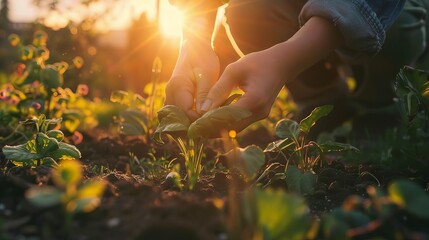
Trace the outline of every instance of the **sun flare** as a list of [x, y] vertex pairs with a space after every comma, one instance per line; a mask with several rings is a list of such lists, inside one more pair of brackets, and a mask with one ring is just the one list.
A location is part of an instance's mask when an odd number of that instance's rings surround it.
[[160, 17], [160, 24], [161, 32], [165, 35], [169, 37], [176, 37], [180, 36], [184, 17], [182, 13], [179, 9], [176, 8], [169, 4], [165, 4], [164, 6], [161, 6], [162, 12], [161, 10]]

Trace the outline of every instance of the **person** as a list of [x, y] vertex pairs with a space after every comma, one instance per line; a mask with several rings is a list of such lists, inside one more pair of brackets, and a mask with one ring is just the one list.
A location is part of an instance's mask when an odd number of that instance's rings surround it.
[[[426, 47], [429, 41], [426, 36], [428, 0], [294, 0], [290, 1], [278, 0], [230, 0], [226, 8], [222, 25], [217, 24], [216, 18], [220, 0], [169, 0], [183, 11], [186, 17], [179, 56], [166, 89], [166, 105], [173, 104], [183, 109], [191, 120], [195, 120], [207, 111], [218, 107], [224, 102], [235, 87], [241, 88], [244, 94], [234, 105], [244, 108], [252, 112], [252, 116], [238, 123], [234, 128], [239, 131], [256, 121], [266, 118], [280, 90], [285, 85], [299, 109], [295, 119], [304, 118], [314, 107], [326, 104], [334, 104], [334, 111], [328, 121], [338, 124], [356, 114], [355, 105], [378, 108], [382, 108], [392, 103], [394, 95], [390, 85], [399, 69], [406, 64], [427, 68], [429, 64]], [[353, 75], [357, 83], [357, 88], [351, 91], [345, 80], [349, 75]]]

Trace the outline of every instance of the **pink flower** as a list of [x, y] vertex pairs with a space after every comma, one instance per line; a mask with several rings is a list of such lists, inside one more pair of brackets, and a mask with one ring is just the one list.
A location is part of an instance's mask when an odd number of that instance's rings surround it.
[[76, 93], [82, 96], [84, 96], [88, 94], [89, 92], [89, 87], [85, 84], [79, 84], [77, 87]]
[[18, 97], [14, 95], [13, 95], [5, 102], [8, 103], [10, 105], [17, 105], [20, 101], [19, 97]]
[[37, 79], [36, 81], [32, 82], [32, 84], [31, 84], [33, 88], [37, 88], [40, 87], [41, 84], [40, 83]]
[[6, 101], [9, 97], [9, 91], [5, 90], [7, 89], [4, 89], [0, 90], [0, 100]]
[[41, 104], [37, 102], [34, 101], [32, 104], [32, 107], [37, 110], [39, 110], [41, 108]]
[[81, 133], [77, 131], [75, 131], [71, 137], [71, 141], [72, 141], [74, 145], [78, 145], [79, 144], [83, 141], [83, 137], [82, 133]]

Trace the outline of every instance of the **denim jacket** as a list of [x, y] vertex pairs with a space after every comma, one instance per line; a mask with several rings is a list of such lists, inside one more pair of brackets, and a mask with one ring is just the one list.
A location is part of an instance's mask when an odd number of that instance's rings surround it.
[[385, 40], [385, 32], [394, 22], [400, 13], [406, 0], [309, 0], [302, 9], [299, 18], [301, 26], [309, 19], [314, 16], [324, 17], [331, 20], [341, 33], [345, 44], [339, 51], [343, 56], [349, 59], [358, 59], [364, 56], [377, 54], [380, 50]]

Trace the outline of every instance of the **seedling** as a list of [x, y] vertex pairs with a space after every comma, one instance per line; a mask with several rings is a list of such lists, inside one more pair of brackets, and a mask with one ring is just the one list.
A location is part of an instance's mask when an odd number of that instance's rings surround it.
[[34, 167], [43, 164], [52, 165], [56, 165], [59, 159], [68, 158], [80, 158], [82, 153], [73, 145], [63, 142], [64, 134], [59, 130], [49, 130], [49, 126], [59, 124], [62, 119], [46, 119], [45, 115], [41, 114], [38, 118], [33, 118], [20, 124], [24, 124], [35, 125], [36, 131], [33, 138], [29, 139], [26, 143], [20, 145], [12, 146], [5, 145], [2, 150], [6, 158], [18, 165], [29, 167]]
[[61, 204], [65, 213], [65, 220], [66, 228], [69, 229], [72, 218], [76, 213], [83, 212], [90, 212], [97, 208], [100, 203], [101, 197], [104, 191], [105, 185], [104, 181], [97, 179], [90, 180], [82, 184], [82, 166], [77, 160], [71, 159], [63, 160], [59, 166], [52, 171], [52, 179], [55, 185], [56, 186], [35, 186], [30, 188], [26, 193], [26, 197], [30, 203], [37, 207], [44, 208]]
[[317, 175], [313, 169], [318, 163], [322, 163], [320, 160], [322, 154], [329, 152], [336, 152], [350, 150], [358, 150], [349, 144], [333, 142], [319, 143], [312, 141], [308, 141], [306, 138], [311, 129], [319, 119], [329, 114], [333, 108], [331, 105], [325, 105], [314, 109], [309, 116], [305, 118], [299, 123], [293, 120], [287, 119], [280, 120], [276, 126], [276, 135], [282, 139], [269, 144], [265, 150], [267, 152], [276, 152], [282, 155], [286, 158], [285, 171], [276, 175], [276, 178], [285, 179], [289, 189], [302, 194], [311, 194], [314, 190], [317, 180]]
[[146, 99], [137, 93], [122, 91], [116, 91], [112, 93], [110, 98], [111, 102], [118, 103], [127, 107], [125, 110], [120, 111], [118, 123], [119, 123], [119, 130], [122, 134], [129, 135], [144, 135], [148, 138], [153, 134], [153, 130], [156, 126], [155, 111], [162, 106], [164, 99], [164, 95], [165, 83], [158, 83], [162, 65], [161, 61], [158, 57], [153, 61], [152, 74], [152, 82], [146, 85], [144, 91], [147, 96]]
[[71, 64], [64, 61], [49, 63], [50, 53], [46, 46], [48, 37], [46, 33], [42, 31], [36, 31], [31, 44], [25, 45], [18, 35], [14, 34], [9, 36], [10, 43], [16, 50], [21, 60], [16, 66], [15, 71], [2, 81], [0, 79], [0, 127], [3, 133], [8, 135], [0, 137], [0, 143], [7, 144], [11, 141], [21, 142], [27, 135], [20, 126], [19, 121], [43, 114], [50, 118], [63, 118], [62, 127], [72, 132], [83, 126], [90, 128], [95, 127], [98, 123], [92, 110], [96, 107], [94, 103], [85, 99], [89, 90], [88, 86], [84, 84], [80, 84], [75, 91], [64, 87], [64, 73], [69, 69], [82, 67], [83, 61], [81, 57], [76, 57]]
[[[201, 162], [203, 155], [204, 140], [217, 134], [220, 129], [231, 129], [233, 124], [252, 115], [248, 110], [233, 106], [224, 106], [210, 111], [205, 114], [194, 122], [191, 124], [185, 113], [179, 107], [172, 105], [167, 105], [158, 111], [158, 115], [159, 123], [158, 127], [155, 131], [154, 140], [159, 143], [163, 143], [162, 134], [165, 133], [172, 137], [181, 150], [181, 153], [185, 160], [185, 164], [189, 189], [192, 189], [198, 180], [202, 169]], [[182, 140], [185, 136], [186, 141]]]

